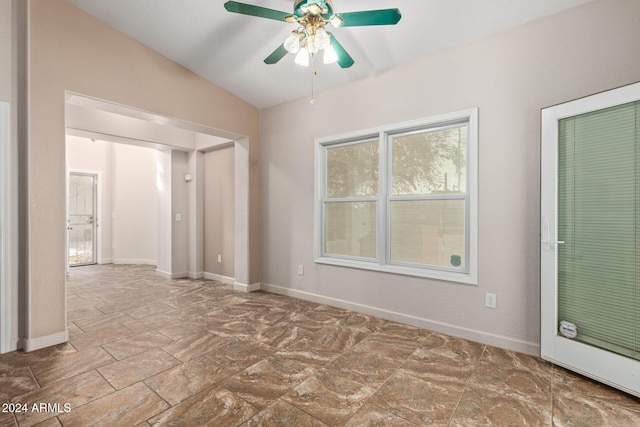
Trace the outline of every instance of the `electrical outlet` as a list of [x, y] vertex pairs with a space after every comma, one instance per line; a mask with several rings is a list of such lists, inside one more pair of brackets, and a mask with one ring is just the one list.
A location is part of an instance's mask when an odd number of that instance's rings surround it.
[[299, 275], [303, 276], [304, 274], [304, 266], [302, 265], [298, 265], [298, 275]]
[[495, 309], [497, 308], [497, 298], [496, 294], [492, 293], [486, 293], [485, 296], [485, 307]]
[[222, 255], [220, 254], [218, 254], [217, 261], [219, 263], [223, 262], [222, 261]]

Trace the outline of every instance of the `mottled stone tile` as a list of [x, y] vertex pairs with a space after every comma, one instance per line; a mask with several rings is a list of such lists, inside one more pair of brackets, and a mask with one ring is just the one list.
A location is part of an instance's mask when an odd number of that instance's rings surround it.
[[157, 328], [156, 330], [166, 336], [174, 340], [179, 340], [188, 336], [206, 332], [205, 326], [201, 323], [190, 321], [185, 322], [181, 322], [170, 325]]
[[535, 357], [487, 346], [482, 357], [470, 378], [469, 384], [510, 397], [517, 398], [540, 405], [548, 405], [551, 401], [551, 379], [550, 366]]
[[147, 324], [153, 325], [154, 328], [158, 328], [180, 322], [184, 321], [184, 312], [180, 310], [175, 309], [171, 310], [153, 314], [137, 320], [144, 322]]
[[209, 300], [213, 305], [218, 306], [226, 306], [245, 303], [249, 300], [235, 295], [229, 295], [219, 298], [213, 298]]
[[328, 375], [332, 375], [338, 377], [346, 378], [364, 385], [376, 388], [382, 385], [387, 379], [391, 375], [395, 372], [402, 362], [385, 357], [377, 353], [369, 353], [355, 352], [351, 351], [344, 354], [336, 359], [320, 371]]
[[126, 387], [136, 382], [143, 380], [180, 364], [180, 361], [161, 349], [157, 348], [128, 358], [98, 369], [98, 370], [111, 385], [118, 390]]
[[353, 313], [348, 310], [343, 309], [327, 305], [319, 305], [313, 309], [315, 311], [324, 314], [337, 320], [346, 318]]
[[419, 348], [420, 344], [419, 342], [383, 332], [377, 332], [367, 336], [351, 350], [365, 354], [377, 354], [385, 357], [402, 361], [406, 360], [415, 350]]
[[95, 331], [109, 326], [113, 326], [120, 323], [124, 323], [128, 321], [132, 320], [132, 318], [124, 313], [117, 312], [115, 313], [107, 314], [97, 317], [87, 319], [83, 319], [74, 321], [74, 324], [78, 326], [82, 331], [87, 333]]
[[428, 345], [423, 346], [416, 350], [403, 365], [401, 369], [408, 374], [433, 383], [456, 390], [462, 391], [468, 382], [478, 363], [484, 349], [483, 345], [465, 340], [450, 337], [436, 346]]
[[45, 386], [54, 382], [80, 374], [109, 364], [115, 362], [115, 359], [100, 347], [70, 354], [62, 355], [53, 359], [35, 364], [31, 368], [41, 386]]
[[0, 355], [0, 369], [4, 366], [21, 367], [25, 367], [33, 365], [40, 362], [54, 360], [66, 354], [76, 353], [77, 351], [69, 342], [57, 345], [37, 350], [31, 352], [15, 351], [3, 354]]
[[275, 348], [255, 340], [248, 338], [236, 338], [225, 344], [204, 355], [211, 360], [216, 366], [220, 366], [231, 370], [235, 372], [246, 368], [254, 364], [263, 359], [272, 355], [276, 352]]
[[71, 321], [77, 321], [81, 319], [87, 319], [104, 316], [102, 315], [106, 314], [94, 306], [87, 306], [83, 307], [79, 307], [74, 309], [67, 310], [67, 319]]
[[269, 406], [241, 425], [241, 427], [260, 427], [264, 426], [275, 427], [288, 427], [292, 426], [299, 427], [327, 427], [327, 425], [289, 404], [281, 400], [277, 400]]
[[229, 342], [227, 339], [218, 335], [206, 332], [188, 336], [177, 341], [169, 345], [164, 347], [164, 350], [171, 354], [175, 357], [185, 362], [191, 359], [209, 352]]
[[91, 332], [87, 332], [71, 339], [70, 342], [79, 352], [93, 347], [97, 347], [107, 343], [113, 341], [132, 335], [132, 332], [121, 324], [117, 324], [113, 326], [108, 326]]
[[403, 372], [395, 372], [368, 402], [380, 409], [385, 410], [397, 416], [419, 425], [424, 424], [438, 426], [446, 426], [454, 411], [460, 399], [461, 393], [456, 391], [418, 379]]
[[162, 302], [155, 302], [157, 303], [149, 304], [144, 306], [138, 307], [124, 311], [125, 314], [132, 318], [137, 319], [143, 318], [151, 315], [160, 313], [168, 311], [176, 308]]
[[588, 395], [562, 393], [554, 394], [553, 425], [560, 427], [586, 426], [593, 427], [628, 427], [640, 425], [640, 405], [632, 409], [628, 407], [615, 405], [608, 402], [595, 399]]
[[233, 426], [238, 425], [251, 418], [258, 412], [256, 408], [226, 389], [213, 388], [199, 393], [153, 418], [149, 421], [153, 425], [164, 425], [189, 427], [202, 425], [219, 426]]
[[168, 345], [174, 341], [172, 339], [158, 332], [152, 331], [136, 335], [123, 339], [104, 344], [102, 347], [112, 355], [116, 359], [121, 360], [144, 352], [154, 348]]
[[304, 380], [312, 373], [301, 364], [286, 363], [287, 361], [277, 357], [271, 357], [255, 364], [231, 377], [223, 383], [223, 387], [227, 389], [259, 409], [264, 408], [280, 396]]
[[146, 386], [142, 383], [137, 383], [129, 387], [106, 396], [73, 410], [69, 413], [60, 415], [59, 419], [65, 427], [84, 427], [125, 426], [134, 426], [142, 423], [167, 409], [169, 405]]
[[318, 343], [342, 352], [346, 351], [365, 338], [368, 334], [353, 329], [338, 327], [340, 326], [326, 326], [312, 333], [310, 339]]
[[554, 365], [552, 377], [554, 395], [570, 395], [587, 396], [591, 399], [609, 403], [615, 407], [619, 406], [635, 410], [640, 409], [640, 398], [628, 394], [616, 389], [560, 367]]
[[[56, 382], [44, 387], [13, 399], [13, 402], [32, 405], [40, 402], [57, 405], [64, 412], [64, 407], [67, 403], [71, 410], [111, 393], [115, 390], [107, 383], [107, 381], [94, 370], [82, 374]], [[48, 412], [31, 411], [15, 415], [21, 426], [31, 426], [39, 423], [45, 420], [58, 416], [60, 412]]]
[[283, 400], [327, 424], [332, 426], [337, 425], [342, 425], [353, 416], [369, 397], [374, 393], [374, 389], [344, 378], [332, 376], [324, 376], [319, 374], [309, 378], [282, 397]]
[[312, 334], [307, 330], [290, 324], [286, 322], [280, 323], [253, 335], [253, 338], [272, 347], [283, 348], [291, 345], [298, 341], [312, 338]]
[[290, 311], [288, 317], [284, 320], [291, 324], [308, 330], [315, 331], [328, 327], [337, 327], [338, 323], [340, 319], [325, 313], [313, 310], [307, 310], [301, 311]]
[[223, 366], [218, 366], [205, 356], [201, 356], [145, 380], [145, 384], [157, 393], [173, 406], [205, 389], [209, 388], [232, 375], [235, 372]]
[[375, 407], [371, 405], [365, 404], [343, 427], [416, 427], [417, 425], [381, 409]]
[[37, 427], [62, 427], [57, 417], [55, 417], [44, 421], [35, 425]]
[[39, 386], [31, 370], [27, 367], [16, 367], [0, 364], [0, 403], [9, 402], [13, 396], [19, 396], [39, 388]]
[[8, 412], [4, 413], [0, 412], [0, 427], [11, 427], [18, 426], [17, 422], [15, 421], [14, 416], [12, 413]]
[[146, 304], [144, 300], [128, 297], [121, 295], [117, 295], [117, 302], [107, 303], [96, 305], [95, 308], [105, 314], [109, 314], [123, 311], [143, 306]]
[[384, 332], [411, 340], [420, 342], [430, 336], [433, 332], [425, 329], [405, 324], [390, 321], [383, 326], [379, 331]]
[[[538, 405], [521, 400], [475, 387], [469, 387], [464, 393], [461, 400], [449, 425], [453, 427], [509, 427], [514, 426], [551, 427], [551, 402], [547, 405]], [[577, 424], [576, 426], [593, 426], [597, 424]]]
[[155, 330], [157, 326], [153, 323], [138, 319], [139, 320], [132, 320], [121, 324], [133, 333], [131, 334], [138, 334]]
[[351, 313], [347, 316], [340, 319], [337, 326], [345, 327], [358, 330], [364, 332], [375, 332], [381, 330], [388, 322], [383, 319], [366, 315], [365, 314], [349, 312]]
[[319, 369], [325, 366], [343, 354], [339, 351], [307, 339], [300, 339], [282, 349], [277, 353], [281, 355], [286, 355], [290, 358], [294, 358], [307, 365], [315, 369]]

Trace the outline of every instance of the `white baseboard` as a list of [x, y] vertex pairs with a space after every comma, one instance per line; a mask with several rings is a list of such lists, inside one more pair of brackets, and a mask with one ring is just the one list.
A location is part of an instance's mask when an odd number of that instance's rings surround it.
[[188, 278], [193, 279], [199, 279], [204, 278], [204, 272], [188, 272], [187, 275]]
[[234, 289], [238, 291], [250, 293], [248, 292], [254, 292], [260, 290], [261, 290], [262, 286], [261, 283], [259, 283], [249, 284], [249, 285], [236, 282], [234, 282], [233, 285]]
[[98, 264], [101, 265], [108, 264], [112, 264], [114, 263], [113, 259], [109, 258], [104, 258], [100, 260], [99, 259]]
[[482, 331], [458, 326], [446, 323], [366, 305], [307, 292], [270, 284], [262, 283], [260, 289], [274, 293], [350, 310], [384, 319], [414, 326], [449, 335], [454, 336], [489, 345], [536, 356], [540, 356], [540, 347], [539, 343], [524, 341]]
[[153, 266], [157, 265], [157, 260], [143, 259], [113, 259], [112, 262], [114, 264], [124, 264], [145, 265], [153, 265]]
[[233, 286], [235, 282], [234, 278], [217, 274], [208, 272], [204, 272], [203, 276], [205, 279], [218, 281], [228, 285], [232, 285]]
[[68, 340], [68, 332], [66, 329], [65, 331], [41, 337], [33, 338], [24, 338], [23, 351], [28, 352], [55, 345], [67, 342]]
[[183, 272], [171, 273], [156, 269], [156, 275], [162, 278], [167, 279], [178, 279], [188, 277], [188, 273], [187, 272]]

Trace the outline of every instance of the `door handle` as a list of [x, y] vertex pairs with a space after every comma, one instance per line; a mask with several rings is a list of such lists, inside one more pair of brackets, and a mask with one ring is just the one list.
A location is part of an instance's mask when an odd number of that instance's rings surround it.
[[558, 245], [565, 244], [565, 241], [557, 240], [550, 240], [550, 227], [548, 218], [545, 218], [543, 222], [542, 238], [541, 242], [543, 245], [545, 251], [549, 251], [552, 244]]

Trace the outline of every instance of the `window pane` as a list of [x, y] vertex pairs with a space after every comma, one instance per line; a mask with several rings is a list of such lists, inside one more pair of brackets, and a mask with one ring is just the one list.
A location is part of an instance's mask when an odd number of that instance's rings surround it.
[[465, 253], [465, 200], [423, 200], [419, 201], [391, 201], [391, 246], [390, 250], [391, 260], [396, 261], [465, 269], [466, 264]]
[[345, 255], [372, 258], [376, 258], [376, 202], [336, 202], [336, 203], [325, 203], [325, 252], [330, 254]]
[[327, 148], [327, 198], [358, 197], [375, 197], [378, 192], [378, 140], [367, 142]]
[[392, 189], [393, 195], [408, 195], [466, 193], [466, 156], [467, 126], [463, 125], [449, 128], [422, 132], [393, 138], [392, 143], [393, 156], [392, 165]]

